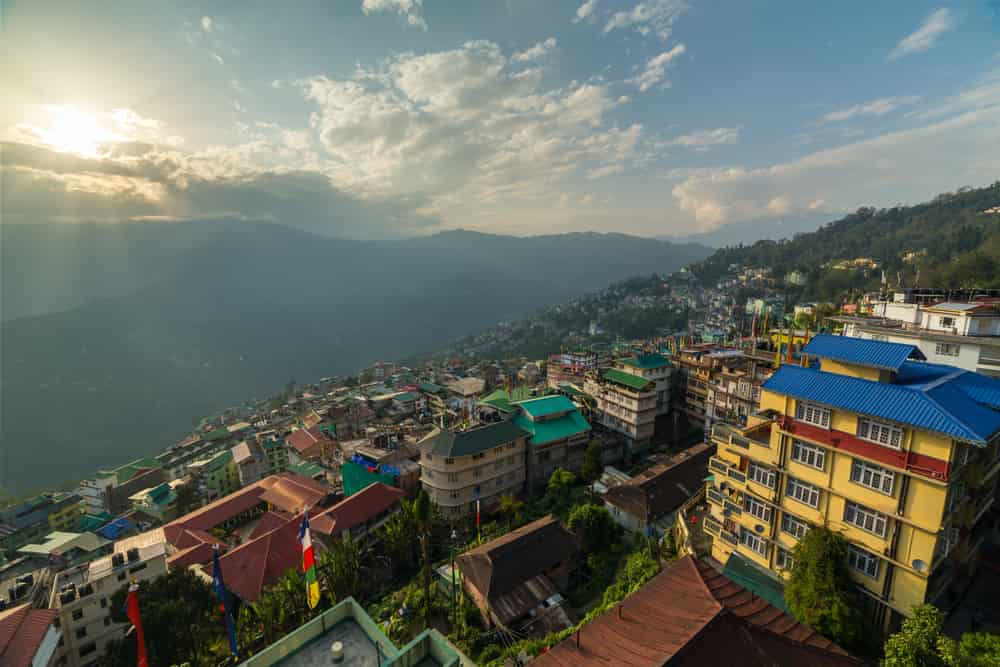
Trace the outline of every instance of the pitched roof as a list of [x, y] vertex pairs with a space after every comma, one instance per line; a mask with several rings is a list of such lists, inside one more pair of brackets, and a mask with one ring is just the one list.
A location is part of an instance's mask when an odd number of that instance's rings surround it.
[[331, 491], [328, 487], [307, 477], [293, 473], [286, 472], [278, 475], [274, 475], [261, 481], [271, 480], [266, 489], [260, 496], [261, 501], [266, 502], [278, 509], [290, 513], [298, 512], [304, 507], [313, 507], [329, 495]]
[[652, 381], [626, 372], [614, 369], [606, 369], [602, 375], [603, 378], [614, 383], [628, 387], [637, 391], [641, 391], [650, 387], [653, 383]]
[[477, 590], [494, 606], [499, 602], [500, 598], [511, 593], [534, 578], [544, 574], [557, 565], [573, 557], [580, 550], [576, 537], [559, 523], [555, 517], [549, 515], [508, 533], [501, 537], [461, 554], [456, 560], [456, 564], [469, 584]]
[[483, 404], [491, 406], [503, 412], [509, 413], [514, 411], [515, 409], [511, 403], [508, 392], [502, 389], [497, 389], [492, 392], [478, 401], [479, 404]]
[[658, 353], [652, 353], [648, 354], [642, 354], [617, 360], [621, 363], [629, 365], [646, 370], [663, 367], [670, 366], [669, 359]]
[[442, 430], [437, 429], [420, 443], [421, 449], [429, 452], [434, 455], [448, 457], [470, 456], [505, 444], [529, 435], [527, 431], [519, 427], [510, 421], [502, 421], [462, 431]]
[[[220, 558], [220, 566], [224, 573], [226, 588], [246, 602], [256, 602], [265, 587], [272, 584], [288, 571], [300, 567], [302, 553], [298, 535], [302, 515], [296, 515], [272, 530], [229, 551]], [[317, 551], [322, 549], [322, 544], [316, 544]]]
[[555, 414], [567, 412], [576, 409], [574, 404], [565, 396], [557, 394], [520, 401], [514, 404], [522, 409], [533, 418], [537, 418]]
[[306, 452], [322, 441], [333, 442], [321, 429], [318, 425], [308, 429], [299, 429], [294, 431], [285, 438], [285, 442], [301, 454]]
[[838, 646], [722, 575], [712, 568], [688, 555], [676, 561], [621, 603], [620, 608], [609, 610], [581, 628], [578, 636], [569, 637], [535, 660], [538, 667], [585, 667], [592, 665], [660, 666], [665, 665], [730, 665], [738, 667], [760, 667], [776, 665], [809, 665], [813, 667], [835, 667], [861, 664]]
[[419, 384], [419, 388], [422, 392], [436, 395], [446, 391], [446, 388], [442, 386], [432, 382], [423, 382]]
[[849, 337], [827, 334], [821, 334], [814, 337], [801, 351], [805, 355], [885, 370], [897, 371], [908, 359], [925, 359], [924, 355], [915, 345]]
[[611, 488], [602, 496], [605, 501], [648, 523], [656, 520], [679, 507], [699, 489], [707, 472], [708, 459], [715, 453], [716, 445], [704, 442], [678, 453], [666, 462], [655, 465], [623, 484]]
[[878, 382], [804, 367], [786, 365], [782, 367], [762, 384], [763, 389], [805, 400], [938, 433], [978, 445], [984, 445], [1000, 431], [1000, 413], [975, 401], [968, 392], [992, 394], [987, 382], [980, 380], [966, 385], [954, 384], [946, 377], [928, 383], [908, 384]]
[[0, 663], [5, 667], [30, 667], [52, 623], [58, 616], [58, 611], [54, 609], [36, 609], [27, 604], [0, 611]]
[[361, 524], [396, 506], [404, 496], [404, 492], [398, 488], [389, 486], [380, 482], [376, 482], [316, 515], [310, 519], [310, 527], [316, 532], [331, 535], [335, 535]]
[[578, 410], [575, 409], [558, 418], [537, 422], [532, 421], [521, 413], [514, 418], [513, 423], [531, 434], [529, 442], [533, 445], [542, 445], [557, 440], [590, 431], [591, 426]]

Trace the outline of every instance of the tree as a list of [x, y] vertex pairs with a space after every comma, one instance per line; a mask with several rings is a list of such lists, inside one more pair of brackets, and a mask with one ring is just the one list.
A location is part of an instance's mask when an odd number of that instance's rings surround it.
[[582, 539], [586, 552], [594, 552], [604, 550], [612, 543], [615, 533], [615, 525], [608, 511], [604, 506], [588, 503], [576, 507], [569, 513], [568, 526]]
[[430, 620], [430, 603], [431, 573], [429, 547], [431, 520], [431, 508], [430, 499], [425, 489], [421, 489], [415, 500], [413, 512], [417, 527], [419, 532], [422, 556], [423, 585], [424, 595], [424, 616], [425, 626], [429, 628]]
[[417, 530], [414, 515], [414, 502], [403, 500], [399, 510], [392, 515], [376, 532], [378, 538], [377, 542], [380, 546], [385, 556], [395, 569], [405, 566], [411, 566], [414, 562], [413, 537]]
[[499, 498], [498, 511], [505, 519], [509, 530], [513, 523], [519, 523], [521, 519], [524, 506], [524, 502], [510, 494], [504, 494]]
[[914, 607], [912, 617], [904, 621], [900, 630], [885, 641], [883, 667], [989, 667], [1000, 664], [1000, 636], [986, 633], [965, 633], [958, 642], [942, 634], [944, 614], [930, 603]]
[[547, 485], [547, 493], [557, 505], [564, 505], [569, 502], [572, 488], [576, 481], [575, 476], [571, 472], [560, 467], [554, 470]]
[[785, 592], [785, 598], [794, 616], [803, 623], [839, 643], [849, 646], [856, 643], [861, 637], [860, 620], [858, 616], [856, 595], [847, 568], [847, 540], [823, 527], [813, 527], [795, 548], [793, 553], [795, 565]]
[[590, 441], [586, 449], [581, 472], [583, 479], [590, 483], [598, 480], [603, 472], [603, 449], [599, 440], [594, 439]]
[[360, 546], [347, 531], [342, 539], [334, 540], [333, 544], [323, 553], [319, 560], [318, 570], [324, 588], [334, 603], [351, 596], [360, 597], [362, 555]]

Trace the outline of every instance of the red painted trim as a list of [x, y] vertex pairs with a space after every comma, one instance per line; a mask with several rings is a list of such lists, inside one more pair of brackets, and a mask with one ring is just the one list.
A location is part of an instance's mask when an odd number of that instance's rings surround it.
[[824, 429], [784, 416], [780, 422], [781, 428], [788, 433], [801, 436], [834, 449], [838, 449], [870, 459], [886, 465], [907, 471], [940, 481], [947, 481], [949, 473], [949, 462], [922, 454], [896, 450], [865, 441], [850, 433]]

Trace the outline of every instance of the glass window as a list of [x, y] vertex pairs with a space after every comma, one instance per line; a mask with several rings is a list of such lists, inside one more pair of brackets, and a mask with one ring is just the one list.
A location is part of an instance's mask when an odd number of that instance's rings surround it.
[[883, 423], [867, 419], [859, 419], [858, 422], [857, 434], [859, 438], [878, 444], [896, 449], [900, 449], [902, 445], [903, 432], [900, 428]]
[[744, 499], [744, 507], [745, 511], [760, 520], [766, 522], [771, 522], [772, 508], [760, 501], [747, 494]]
[[82, 618], [83, 614], [83, 610], [81, 609], [75, 609], [72, 613], [72, 619], [74, 620], [78, 620]]
[[818, 489], [812, 485], [790, 477], [787, 481], [786, 488], [786, 495], [791, 498], [809, 506], [813, 508], [817, 508], [819, 503], [820, 493]]
[[876, 511], [859, 504], [847, 500], [845, 506], [844, 519], [846, 522], [878, 536], [884, 537], [886, 532], [887, 522], [886, 516]]
[[831, 410], [809, 403], [798, 401], [796, 407], [796, 418], [801, 421], [818, 426], [822, 428], [830, 428]]
[[766, 540], [747, 528], [741, 526], [740, 531], [740, 542], [760, 555], [766, 555], [767, 551], [767, 544]]
[[748, 478], [753, 481], [761, 485], [771, 489], [775, 489], [776, 479], [776, 474], [774, 470], [756, 463], [751, 462], [748, 467]]
[[961, 346], [957, 344], [941, 343], [937, 343], [935, 349], [936, 354], [942, 356], [959, 357]]
[[872, 489], [884, 494], [891, 496], [893, 492], [895, 473], [879, 466], [859, 460], [855, 459], [852, 463], [850, 478], [852, 482]]
[[791, 454], [792, 460], [823, 471], [825, 467], [825, 450], [820, 447], [804, 443], [797, 440], [793, 440]]
[[776, 547], [775, 564], [780, 569], [791, 570], [794, 566], [794, 559], [789, 551], [781, 547]]
[[879, 558], [873, 554], [852, 544], [848, 546], [848, 565], [852, 568], [873, 579], [877, 579], [879, 574]]
[[782, 531], [791, 535], [797, 539], [802, 539], [809, 530], [809, 524], [787, 513], [783, 513], [781, 527]]

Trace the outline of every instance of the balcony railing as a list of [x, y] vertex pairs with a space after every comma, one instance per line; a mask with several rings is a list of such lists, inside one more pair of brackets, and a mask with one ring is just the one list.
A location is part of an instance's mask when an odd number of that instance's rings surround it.
[[734, 547], [738, 545], [738, 539], [736, 535], [726, 531], [721, 531], [720, 537], [724, 541], [730, 544]]
[[742, 508], [735, 504], [729, 501], [724, 501], [724, 509], [733, 515], [738, 515], [742, 514]]
[[722, 505], [725, 501], [723, 494], [717, 489], [713, 488], [709, 488], [707, 493], [709, 500], [717, 504]]
[[735, 469], [730, 468], [727, 473], [730, 478], [739, 483], [744, 484], [747, 478], [745, 474]]
[[709, 533], [715, 535], [719, 535], [722, 531], [722, 524], [714, 518], [710, 516], [705, 516], [703, 520], [704, 530]]
[[723, 475], [727, 475], [730, 469], [730, 465], [719, 459], [714, 457], [709, 460], [709, 469], [713, 472]]

